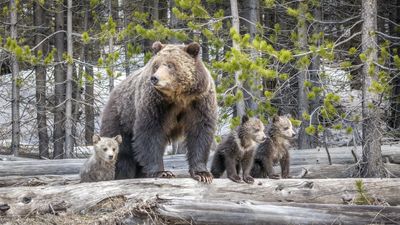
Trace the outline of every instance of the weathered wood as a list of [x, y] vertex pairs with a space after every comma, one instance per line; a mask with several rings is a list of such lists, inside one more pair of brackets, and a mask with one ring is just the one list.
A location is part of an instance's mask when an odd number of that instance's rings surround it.
[[303, 204], [293, 203], [285, 204], [250, 201], [232, 202], [228, 201], [202, 200], [194, 200], [170, 199], [168, 200], [158, 200], [156, 205], [151, 212], [165, 220], [170, 224], [269, 224], [273, 225], [278, 224], [350, 224], [354, 225], [375, 224], [392, 224], [400, 221], [400, 207], [343, 205], [323, 204]]
[[[55, 208], [69, 212], [79, 212], [93, 207], [98, 203], [107, 198], [116, 198], [131, 199], [135, 201], [147, 201], [156, 197], [163, 198], [182, 198], [194, 200], [213, 200], [236, 201], [249, 200], [271, 202], [288, 202], [334, 204], [341, 204], [345, 201], [351, 201], [357, 194], [355, 184], [356, 179], [317, 179], [313, 180], [293, 179], [278, 180], [256, 179], [255, 185], [241, 184], [234, 183], [227, 179], [215, 179], [213, 183], [209, 185], [198, 182], [192, 179], [133, 179], [129, 180], [110, 181], [91, 183], [83, 183], [60, 186], [14, 187], [0, 188], [0, 204], [6, 204], [11, 208], [5, 212], [8, 216], [26, 215], [33, 212], [46, 213]], [[395, 178], [391, 179], [362, 179], [368, 195], [393, 206], [400, 204], [400, 179]]]
[[[4, 164], [0, 162], [0, 187], [15, 185], [28, 185], [29, 181], [32, 177], [37, 180], [37, 183], [47, 184], [50, 182], [54, 182], [64, 180], [63, 178], [57, 178], [57, 175], [67, 175], [78, 174], [80, 169], [85, 161], [81, 160], [64, 159], [66, 160], [46, 160], [48, 161], [36, 160], [34, 162], [28, 161], [21, 161]], [[331, 165], [315, 164], [313, 165], [292, 165], [290, 169], [290, 176], [299, 178], [299, 175], [302, 174], [302, 170], [307, 169], [307, 174], [303, 178], [317, 179], [318, 178], [342, 178], [351, 177], [356, 174], [356, 164], [337, 164]], [[178, 178], [188, 178], [189, 176], [186, 162], [178, 155], [176, 162], [173, 159], [165, 161], [166, 169], [172, 171]], [[390, 177], [400, 177], [400, 164], [395, 164], [387, 163], [384, 167], [389, 171]], [[280, 166], [275, 167], [275, 171], [280, 172]], [[26, 176], [26, 178], [22, 178], [21, 176]], [[44, 178], [39, 177], [44, 175]]]
[[78, 173], [73, 175], [51, 175], [29, 176], [14, 176], [0, 177], [0, 187], [25, 186], [31, 186], [52, 185], [63, 185], [77, 183], [79, 182], [79, 177]]
[[[64, 160], [41, 160], [19, 161], [4, 161], [0, 162], [0, 177], [5, 176], [23, 176], [48, 175], [77, 174], [86, 159], [66, 159]], [[313, 165], [328, 165], [327, 155], [323, 149], [310, 149], [308, 150], [291, 150], [290, 152], [292, 160], [291, 161], [291, 167], [296, 169], [296, 166]], [[354, 161], [351, 151], [352, 148], [345, 148], [334, 148], [330, 149], [331, 156], [333, 164], [352, 164]], [[165, 167], [170, 170], [187, 170], [186, 155], [174, 155], [172, 156], [165, 156], [164, 159]], [[389, 162], [393, 163], [400, 162], [400, 146], [395, 145], [391, 146], [382, 146], [383, 156]], [[361, 149], [355, 150], [356, 154], [361, 154]], [[346, 177], [344, 176], [326, 176], [329, 177]]]

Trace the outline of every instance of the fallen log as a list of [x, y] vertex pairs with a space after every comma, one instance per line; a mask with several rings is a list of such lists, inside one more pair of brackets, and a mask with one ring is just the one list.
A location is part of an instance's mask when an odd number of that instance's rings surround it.
[[171, 200], [158, 200], [156, 205], [149, 213], [154, 217], [160, 217], [169, 224], [269, 224], [350, 224], [354, 225], [375, 224], [392, 224], [400, 221], [400, 207], [371, 206], [344, 205], [322, 204], [299, 204], [297, 203], [283, 204], [250, 201], [232, 202], [228, 201], [202, 200], [189, 200], [173, 199]]
[[[52, 175], [44, 175], [41, 173], [51, 173], [53, 172], [48, 170], [52, 168], [51, 167], [41, 169], [32, 169], [32, 172], [39, 175], [19, 176], [8, 176], [0, 177], [0, 187], [19, 186], [30, 186], [53, 185], [62, 185], [78, 183], [79, 181], [79, 177], [78, 172], [81, 166], [73, 165], [68, 166], [74, 167], [67, 170], [68, 171], [76, 171], [76, 174]], [[294, 178], [316, 179], [331, 178], [346, 178], [353, 177], [357, 171], [356, 164], [349, 165], [343, 164], [335, 164], [333, 165], [309, 165], [291, 166], [290, 176]], [[384, 164], [391, 177], [400, 177], [400, 164], [392, 164]], [[183, 169], [179, 169], [167, 168], [176, 175], [177, 178], [190, 178], [187, 168]], [[280, 167], [278, 166], [274, 168], [278, 172], [280, 171]]]
[[75, 175], [50, 175], [28, 176], [14, 176], [0, 177], [0, 187], [25, 186], [32, 186], [53, 185], [64, 185], [69, 184], [78, 183], [80, 178], [78, 174], [73, 174]]
[[[195, 200], [214, 200], [235, 201], [252, 200], [256, 201], [275, 202], [317, 203], [326, 204], [341, 204], [352, 201], [358, 195], [355, 184], [356, 179], [317, 179], [313, 180], [293, 179], [276, 180], [256, 179], [255, 185], [238, 184], [226, 179], [215, 179], [211, 185], [199, 183], [192, 179], [133, 179], [129, 180], [122, 180], [91, 183], [83, 183], [60, 186], [14, 187], [0, 188], [0, 205], [5, 205], [10, 208], [2, 213], [8, 216], [21, 216], [33, 213], [50, 213], [58, 210], [76, 213], [85, 211], [95, 206], [103, 200], [112, 198], [131, 199], [136, 202], [150, 200], [156, 197], [163, 198], [181, 198]], [[400, 179], [396, 178], [390, 179], [374, 179], [362, 179], [366, 191], [365, 195], [379, 202], [395, 206], [400, 204]]]
[[[2, 183], [2, 177], [7, 177], [14, 176], [19, 178], [22, 176], [34, 177], [44, 175], [67, 175], [78, 174], [83, 164], [84, 160], [80, 159], [66, 159], [62, 160], [46, 160], [24, 161], [0, 162], [0, 187], [9, 186], [11, 185]], [[303, 165], [291, 165], [290, 171], [290, 175], [297, 178], [302, 172], [303, 168], [307, 170], [308, 173], [303, 178], [341, 178], [352, 177], [356, 172], [355, 164], [336, 164], [332, 165], [320, 164], [305, 164]], [[176, 156], [168, 156], [164, 163], [167, 170], [170, 170], [179, 177], [189, 177], [187, 164], [182, 155], [178, 155]], [[387, 163], [385, 165], [391, 177], [400, 177], [400, 164], [395, 164]], [[278, 173], [280, 170], [280, 166], [274, 168]]]

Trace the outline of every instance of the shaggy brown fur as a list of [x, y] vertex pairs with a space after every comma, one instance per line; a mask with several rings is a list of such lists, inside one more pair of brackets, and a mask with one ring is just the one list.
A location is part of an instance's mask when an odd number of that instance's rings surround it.
[[243, 180], [247, 183], [253, 183], [254, 179], [250, 175], [250, 170], [251, 170], [254, 158], [254, 154], [258, 144], [264, 141], [266, 137], [264, 133], [264, 125], [258, 118], [249, 118], [245, 115], [242, 119], [242, 123], [225, 138], [217, 148], [213, 160], [211, 168], [211, 172], [216, 179], [221, 176], [226, 169], [228, 178], [235, 182], [242, 182], [242, 178], [238, 175], [240, 172], [241, 167], [243, 172], [242, 174]]
[[122, 137], [119, 135], [113, 138], [101, 137], [97, 135], [93, 136], [94, 151], [93, 155], [85, 162], [80, 172], [81, 182], [91, 182], [111, 180], [115, 179], [115, 164], [119, 148], [119, 146], [122, 142]]
[[203, 63], [199, 55], [200, 47], [197, 43], [186, 45], [165, 45], [158, 42], [152, 44], [155, 56], [141, 69], [131, 75], [117, 87], [113, 91], [102, 115], [101, 135], [111, 137], [121, 133], [124, 142], [120, 147], [120, 153], [118, 157], [116, 172], [116, 178], [120, 179], [140, 177], [173, 177], [172, 172], [164, 171], [163, 158], [166, 145], [180, 137], [185, 137], [185, 144], [188, 151], [187, 158], [189, 165], [189, 172], [194, 179], [205, 182], [211, 182], [212, 176], [207, 170], [206, 165], [217, 121], [217, 109], [215, 88], [213, 80]]
[[281, 178], [288, 178], [289, 173], [290, 159], [288, 150], [290, 146], [290, 141], [295, 135], [291, 122], [287, 116], [275, 116], [272, 121], [272, 125], [268, 133], [266, 141], [259, 145], [257, 149], [253, 167], [251, 171], [251, 176], [258, 178], [279, 178], [279, 175], [274, 173], [273, 165], [279, 162], [281, 167]]

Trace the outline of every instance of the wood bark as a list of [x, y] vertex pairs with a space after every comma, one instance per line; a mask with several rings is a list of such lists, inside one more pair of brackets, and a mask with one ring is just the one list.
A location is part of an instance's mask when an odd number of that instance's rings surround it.
[[[19, 67], [18, 60], [16, 55], [13, 52], [10, 57], [11, 57], [12, 69], [12, 122], [12, 142], [11, 146], [13, 155], [17, 156], [19, 151], [20, 145], [20, 100]], [[17, 32], [17, 4], [15, 0], [10, 0], [10, 38], [16, 41], [18, 37]]]
[[[0, 187], [17, 186], [29, 186], [52, 185], [63, 185], [77, 183], [80, 179], [78, 173], [83, 164], [83, 162], [75, 164], [67, 164], [61, 167], [52, 165], [47, 165], [50, 171], [46, 173], [46, 168], [42, 167], [36, 168], [38, 167], [33, 168], [30, 165], [31, 170], [37, 170], [37, 172], [29, 172], [27, 170], [19, 172], [18, 168], [12, 167], [10, 169], [16, 169], [16, 172], [10, 174], [6, 174], [6, 176], [0, 176]], [[357, 172], [356, 165], [332, 164], [334, 165], [311, 165], [291, 166], [290, 175], [293, 178], [315, 179], [340, 178], [348, 178]], [[187, 168], [172, 168], [170, 165], [166, 168], [176, 175], [177, 178], [190, 178]], [[386, 166], [391, 176], [398, 178], [400, 177], [400, 165], [396, 164], [387, 164]], [[276, 172], [280, 172], [280, 167], [273, 168]]]
[[[247, 0], [242, 2], [243, 6], [241, 12], [242, 16], [246, 19], [244, 22], [246, 26], [246, 30], [250, 35], [252, 41], [258, 33], [256, 26], [260, 21], [260, 0]], [[258, 87], [262, 81], [259, 79], [254, 79], [254, 83], [251, 87], [248, 82], [244, 82], [243, 85], [246, 90], [243, 94], [245, 100], [245, 104], [246, 108], [248, 108], [252, 110], [256, 110], [258, 106], [253, 98], [254, 95], [256, 98], [260, 98], [260, 91], [253, 87]], [[258, 52], [253, 49], [250, 51], [251, 59], [254, 60], [257, 58]], [[247, 92], [252, 92], [250, 93]]]
[[[124, 44], [124, 65], [125, 73], [126, 77], [130, 75], [130, 60], [128, 56], [128, 44], [129, 38], [127, 37], [125, 37]], [[131, 1], [127, 0], [123, 0], [122, 3], [123, 21], [123, 25], [124, 29], [128, 26], [129, 22], [129, 2]]]
[[[37, 118], [36, 116], [39, 141], [38, 145], [39, 149], [39, 158], [50, 158], [49, 151], [49, 139], [47, 127], [46, 96], [46, 85], [47, 81], [46, 74], [46, 70], [45, 66], [39, 64], [35, 66], [36, 86], [36, 102]], [[42, 6], [38, 2], [34, 2], [34, 23], [37, 28], [35, 39], [35, 45], [37, 45], [36, 53], [36, 57], [38, 57], [38, 52], [42, 52], [44, 55], [44, 44], [39, 44], [42, 42], [44, 34], [44, 28], [46, 24], [43, 19], [44, 15]]]
[[[298, 86], [298, 94], [297, 98], [298, 102], [298, 116], [302, 121], [299, 132], [298, 137], [298, 145], [299, 149], [311, 148], [310, 141], [310, 136], [305, 132], [305, 128], [309, 125], [309, 121], [305, 120], [302, 115], [305, 113], [309, 113], [309, 103], [307, 98], [306, 91], [305, 82], [307, 81], [308, 73], [308, 68], [304, 65], [301, 66], [304, 67], [299, 69], [297, 76], [298, 76], [297, 80]], [[308, 41], [307, 34], [308, 36], [307, 27], [308, 29], [307, 22], [305, 17], [307, 10], [307, 3], [300, 3], [298, 8], [299, 12], [298, 21], [298, 41], [299, 47], [301, 51], [307, 51], [308, 45]]]
[[161, 199], [157, 199], [155, 207], [150, 211], [160, 218], [167, 220], [169, 224], [269, 224], [273, 225], [280, 224], [358, 224], [362, 225], [367, 224], [390, 224], [399, 221], [400, 208], [396, 207], [343, 205], [325, 204], [271, 203], [244, 200], [239, 202], [207, 200]]
[[362, 99], [362, 113], [363, 121], [362, 125], [363, 135], [363, 151], [362, 176], [367, 177], [384, 177], [386, 173], [383, 165], [381, 153], [381, 144], [382, 132], [381, 127], [382, 123], [380, 113], [377, 105], [380, 101], [380, 95], [373, 90], [369, 90], [372, 86], [373, 82], [378, 82], [374, 62], [377, 62], [377, 51], [376, 46], [377, 40], [375, 32], [377, 29], [377, 0], [366, 0], [362, 2], [362, 10], [361, 10], [363, 22], [362, 29], [362, 51], [367, 56], [362, 68], [363, 76]]
[[[109, 76], [109, 92], [111, 92], [113, 90], [114, 86], [114, 62], [111, 62], [111, 65], [109, 65], [111, 73]], [[111, 36], [109, 38], [109, 54], [114, 54], [114, 38], [115, 37]], [[112, 11], [113, 0], [109, 0], [108, 3], [109, 18], [112, 18], [114, 21], [115, 22]]]
[[[291, 157], [291, 166], [290, 175], [295, 177], [301, 175], [304, 167], [309, 173], [304, 177], [309, 178], [333, 178], [350, 177], [358, 173], [358, 168], [354, 161], [352, 154], [348, 148], [331, 149], [331, 156], [334, 164], [329, 166], [326, 154], [323, 150], [318, 151], [314, 150], [290, 151]], [[86, 159], [70, 159], [66, 160], [41, 160], [19, 161], [3, 161], [0, 165], [0, 176], [21, 176], [50, 175], [77, 174]], [[383, 152], [387, 169], [391, 177], [400, 177], [400, 156], [397, 146], [383, 146]], [[188, 177], [186, 156], [183, 154], [178, 155], [166, 156], [164, 160], [165, 167], [173, 172], [179, 177]], [[361, 155], [361, 151], [356, 151], [356, 155]], [[211, 162], [212, 157], [211, 155], [209, 162]], [[279, 171], [279, 167], [276, 167], [277, 171]]]
[[[16, 187], [0, 188], [0, 204], [6, 204], [11, 208], [5, 212], [7, 216], [22, 216], [33, 213], [49, 213], [51, 208], [61, 208], [66, 211], [75, 213], [90, 209], [105, 199], [122, 198], [132, 199], [136, 202], [145, 202], [157, 197], [164, 199], [175, 198], [208, 201], [219, 200], [232, 201], [236, 202], [245, 200], [249, 201], [284, 202], [334, 204], [340, 204], [354, 200], [358, 195], [355, 184], [355, 179], [317, 179], [313, 180], [299, 179], [272, 180], [266, 179], [257, 180], [256, 185], [240, 184], [234, 183], [227, 179], [215, 179], [212, 184], [206, 185], [189, 178], [187, 179], [135, 179], [88, 183], [83, 183], [60, 186]], [[400, 204], [399, 188], [400, 184], [400, 179], [383, 179], [366, 178], [362, 179], [367, 194], [372, 199], [394, 206]]]
[[[238, 8], [238, 4], [237, 0], [230, 0], [231, 9], [232, 21], [232, 27], [239, 35], [240, 33], [240, 25]], [[242, 117], [245, 113], [245, 107], [244, 100], [242, 99], [238, 99], [235, 106], [236, 116]], [[237, 91], [242, 91], [243, 88], [242, 83], [239, 78], [240, 74], [240, 71], [236, 71], [234, 75], [236, 88]], [[233, 44], [232, 48], [237, 50], [240, 51], [240, 46], [234, 39], [232, 44]]]
[[65, 90], [66, 92], [65, 85], [66, 75], [64, 69], [63, 61], [64, 45], [64, 32], [62, 32], [64, 29], [64, 8], [62, 3], [58, 2], [56, 6], [55, 25], [57, 34], [55, 34], [55, 46], [57, 50], [57, 53], [55, 57], [55, 61], [56, 63], [54, 71], [55, 87], [55, 99], [54, 120], [53, 143], [53, 158], [64, 158], [65, 124]]
[[[67, 66], [66, 89], [66, 97], [65, 128], [65, 157], [70, 158], [73, 151], [74, 143], [73, 144], [72, 128], [73, 124], [72, 115], [72, 87], [73, 77], [72, 79], [73, 71], [73, 62], [67, 62]], [[67, 53], [69, 57], [73, 58], [72, 27], [72, 0], [68, 0], [67, 4]]]

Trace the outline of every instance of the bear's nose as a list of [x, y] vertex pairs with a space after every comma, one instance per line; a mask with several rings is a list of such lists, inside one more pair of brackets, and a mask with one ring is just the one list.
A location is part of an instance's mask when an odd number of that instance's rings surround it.
[[151, 76], [150, 80], [153, 85], [156, 85], [158, 82], [159, 81], [157, 77], [153, 76]]
[[109, 158], [110, 160], [113, 159], [113, 155], [110, 155]]

